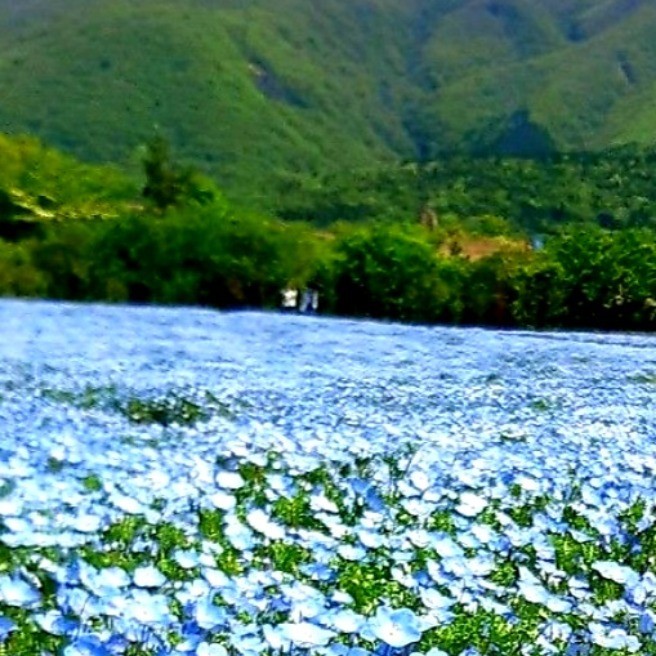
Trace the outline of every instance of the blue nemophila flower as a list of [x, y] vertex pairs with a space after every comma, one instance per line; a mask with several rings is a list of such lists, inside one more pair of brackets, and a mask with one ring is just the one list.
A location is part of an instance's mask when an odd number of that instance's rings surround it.
[[285, 653], [290, 651], [291, 647], [291, 641], [286, 632], [279, 626], [274, 626], [267, 624], [262, 627], [265, 642], [266, 642], [269, 648], [275, 652]]
[[611, 628], [599, 623], [591, 623], [589, 627], [592, 643], [608, 649], [617, 650], [625, 650], [631, 653], [637, 653], [640, 649], [640, 642], [638, 638], [627, 633], [624, 629], [618, 628]]
[[4, 641], [11, 632], [16, 630], [16, 625], [11, 619], [4, 617], [0, 615], [0, 644]]
[[241, 475], [239, 473], [227, 471], [221, 471], [216, 476], [216, 482], [218, 486], [224, 489], [236, 490], [244, 486], [245, 482]]
[[480, 554], [480, 555], [467, 559], [466, 564], [469, 573], [480, 577], [489, 575], [495, 570], [495, 562], [493, 557], [489, 554]]
[[498, 602], [486, 597], [480, 598], [480, 604], [482, 608], [499, 616], [509, 619], [513, 617], [514, 613], [510, 606]]
[[432, 535], [430, 546], [438, 555], [444, 558], [451, 558], [453, 557], [460, 558], [464, 557], [464, 549], [459, 545], [449, 536], [442, 534]]
[[381, 495], [372, 487], [371, 487], [366, 490], [365, 495], [365, 501], [369, 509], [374, 512], [387, 512], [387, 505], [385, 501]]
[[153, 627], [164, 627], [169, 625], [174, 619], [168, 604], [168, 598], [162, 594], [152, 594], [145, 590], [139, 589], [134, 589], [125, 609], [125, 617], [128, 619], [133, 619], [142, 624]]
[[412, 546], [420, 548], [425, 548], [429, 546], [433, 537], [429, 532], [423, 529], [413, 529], [406, 532], [406, 536]]
[[213, 506], [218, 509], [226, 511], [234, 509], [236, 505], [236, 500], [232, 493], [223, 490], [219, 490], [210, 496], [209, 499]]
[[198, 600], [210, 594], [211, 589], [210, 585], [207, 581], [200, 579], [194, 579], [196, 580], [185, 582], [174, 594], [175, 597], [184, 607], [190, 603], [194, 603]]
[[649, 635], [653, 635], [656, 630], [656, 614], [653, 610], [648, 610], [640, 615], [639, 622], [639, 629], [641, 633]]
[[330, 600], [333, 604], [347, 606], [353, 604], [354, 600], [352, 596], [348, 593], [340, 590], [337, 590], [330, 595]]
[[360, 647], [355, 646], [349, 649], [346, 656], [373, 656], [372, 652]]
[[364, 547], [371, 549], [376, 549], [382, 546], [386, 543], [386, 538], [382, 535], [372, 530], [365, 529], [357, 530], [357, 536]]
[[84, 533], [96, 533], [101, 527], [103, 522], [101, 517], [88, 513], [82, 513], [68, 522], [74, 530]]
[[392, 580], [396, 581], [401, 585], [409, 589], [415, 589], [417, 585], [416, 579], [408, 569], [402, 565], [398, 566], [392, 568], [390, 572]]
[[571, 612], [572, 608], [572, 603], [564, 599], [558, 597], [552, 594], [547, 600], [545, 606], [551, 611], [555, 613], [567, 613]]
[[422, 519], [420, 518], [426, 519], [435, 509], [435, 504], [427, 499], [410, 498], [406, 498], [400, 501], [403, 509], [413, 516]]
[[268, 515], [261, 509], [252, 509], [247, 515], [246, 519], [248, 524], [256, 531], [263, 534], [269, 538], [275, 540], [279, 540], [285, 537], [285, 531], [282, 526], [272, 521]]
[[420, 619], [412, 610], [405, 608], [394, 610], [384, 606], [379, 608], [375, 615], [367, 621], [367, 629], [377, 639], [394, 648], [402, 648], [420, 640], [422, 635], [422, 623]]
[[281, 624], [277, 627], [283, 637], [294, 645], [307, 649], [326, 646], [335, 636], [335, 632], [331, 631], [309, 622], [292, 622]]
[[233, 582], [223, 571], [213, 568], [203, 568], [200, 573], [203, 577], [212, 588], [218, 589], [220, 588], [227, 589], [234, 586]]
[[15, 576], [5, 575], [0, 575], [0, 601], [9, 606], [28, 608], [33, 608], [39, 605], [41, 600], [41, 596], [38, 590], [24, 580]]
[[518, 592], [528, 601], [536, 604], [545, 605], [552, 595], [543, 585], [537, 577], [525, 567], [519, 567], [520, 580], [518, 584]]
[[144, 567], [139, 567], [134, 571], [133, 576], [134, 583], [137, 587], [146, 588], [158, 588], [165, 584], [167, 580], [165, 576], [154, 566], [142, 566]]
[[199, 627], [206, 630], [213, 630], [220, 626], [224, 625], [228, 617], [226, 609], [217, 606], [213, 604], [210, 598], [205, 598], [196, 603], [194, 614], [194, 618]]
[[430, 476], [424, 470], [416, 469], [410, 473], [409, 478], [410, 483], [420, 492], [424, 492], [430, 488], [433, 482]]
[[549, 620], [542, 626], [542, 635], [550, 642], [562, 642], [564, 643], [568, 641], [572, 635], [573, 631], [571, 627], [567, 623], [554, 620]]
[[37, 624], [45, 631], [53, 635], [61, 636], [74, 633], [79, 627], [79, 623], [65, 616], [59, 610], [50, 610], [45, 613], [37, 615], [34, 618]]
[[313, 511], [319, 512], [320, 511], [331, 513], [338, 513], [339, 509], [337, 505], [332, 501], [328, 499], [325, 495], [321, 494], [316, 494], [311, 496], [310, 501], [310, 505]]
[[95, 636], [90, 635], [88, 636], [81, 636], [75, 639], [71, 644], [64, 648], [63, 652], [63, 656], [111, 656], [110, 653], [102, 641]]
[[231, 643], [234, 650], [245, 656], [259, 656], [265, 651], [267, 646], [265, 641], [261, 637], [262, 632], [258, 626], [254, 624], [248, 625], [243, 625], [233, 622], [230, 627]]
[[581, 577], [571, 577], [567, 582], [567, 583], [571, 596], [578, 600], [584, 599], [588, 597], [590, 592], [589, 589], [589, 585], [587, 580]]
[[204, 542], [202, 546], [202, 550], [198, 557], [198, 563], [205, 567], [216, 567], [216, 557], [222, 553], [224, 548], [219, 545], [209, 542]]
[[362, 547], [348, 544], [343, 544], [338, 547], [337, 552], [344, 560], [359, 562], [365, 559], [367, 554], [366, 550]]
[[[24, 533], [33, 528], [32, 523], [23, 517], [11, 516], [14, 513], [9, 512], [7, 516], [3, 516], [3, 523], [6, 528], [13, 533]], [[10, 512], [13, 508], [13, 503], [10, 510]]]
[[234, 547], [238, 550], [243, 552], [251, 549], [255, 543], [252, 532], [248, 527], [241, 523], [237, 517], [233, 515], [230, 515], [226, 517], [224, 528], [224, 533]]
[[311, 619], [319, 616], [325, 611], [325, 600], [322, 596], [318, 597], [292, 601], [289, 610], [290, 619], [293, 621], [299, 621], [303, 619]]
[[228, 652], [226, 648], [222, 645], [218, 644], [212, 644], [205, 642], [200, 643], [196, 650], [196, 656], [228, 656]]
[[335, 569], [321, 563], [310, 563], [306, 565], [303, 565], [299, 568], [301, 572], [313, 580], [327, 582], [334, 580], [336, 577], [337, 573]]
[[447, 609], [451, 607], [455, 604], [455, 600], [442, 594], [431, 586], [430, 588], [420, 588], [419, 593], [420, 597], [425, 607], [432, 610], [435, 609]]
[[[395, 648], [373, 636], [368, 621], [346, 608], [390, 601], [340, 593], [345, 571], [361, 569], [339, 557], [339, 547], [362, 548], [368, 562], [411, 589], [421, 632], [432, 626], [447, 627], [458, 615], [483, 609], [506, 619], [513, 639], [516, 607], [533, 599], [547, 615], [569, 614], [572, 625], [612, 621], [599, 639], [611, 645], [634, 645], [612, 629], [650, 636], [656, 589], [650, 572], [636, 580], [624, 571], [624, 601], [600, 603], [588, 578], [595, 571], [586, 559], [574, 559], [577, 576], [561, 573], [555, 534], [593, 550], [617, 541], [626, 557], [616, 564], [635, 571], [640, 532], [653, 524], [655, 452], [648, 388], [625, 383], [654, 340], [633, 336], [541, 335], [446, 331], [346, 322], [313, 322], [313, 333], [278, 317], [171, 311], [57, 306], [34, 312], [35, 305], [17, 304], [0, 328], [5, 332], [16, 309], [30, 360], [20, 364], [0, 339], [1, 419], [6, 428], [0, 450], [0, 510], [5, 530], [0, 537], [5, 546], [85, 547], [89, 562], [126, 558], [130, 572], [81, 564], [74, 568], [33, 559], [27, 568], [60, 584], [53, 611], [30, 608], [30, 620], [55, 633], [63, 631], [57, 613], [79, 617], [83, 628], [93, 626], [102, 645], [113, 654], [151, 646], [162, 654], [197, 656], [198, 649], [215, 648], [203, 627], [216, 623], [212, 601], [219, 595], [226, 620], [218, 627], [231, 654], [260, 656], [275, 635], [283, 651], [305, 649], [267, 622], [309, 623], [336, 633], [326, 646], [307, 647], [318, 656], [370, 656], [342, 640], [366, 638], [379, 644], [378, 652], [410, 654], [412, 646]], [[205, 390], [237, 412], [236, 420], [217, 417], [189, 426], [128, 425], [112, 408], [112, 394], [138, 399], [164, 399], [183, 384], [185, 397], [212, 413]], [[173, 560], [188, 571], [200, 569], [200, 579], [140, 588], [132, 568], [164, 568], [160, 539], [141, 531], [141, 515], [148, 523], [166, 522], [181, 530], [189, 547], [173, 546]], [[284, 528], [285, 543], [270, 543], [271, 505], [262, 507], [261, 523], [251, 526], [244, 513], [283, 498], [300, 500], [299, 491], [309, 500], [320, 530]], [[46, 398], [40, 388], [83, 396], [88, 385], [119, 388], [91, 410]], [[571, 649], [559, 632], [534, 625], [535, 646], [548, 654]], [[105, 327], [103, 339], [116, 340], [105, 356], [74, 333], [94, 335], [88, 320]], [[128, 532], [111, 544], [100, 544], [96, 517], [103, 527], [118, 524]], [[545, 414], [526, 407], [536, 391], [555, 408]], [[36, 321], [58, 326], [29, 343], [29, 326]], [[569, 527], [563, 516], [567, 509], [586, 521], [594, 530]], [[319, 582], [320, 594], [295, 586], [299, 579]], [[219, 509], [200, 530], [198, 509]], [[625, 514], [638, 500], [645, 503], [641, 519], [632, 511], [630, 527]], [[245, 485], [245, 465], [253, 467], [257, 490]], [[16, 572], [13, 576], [40, 592], [38, 580]], [[499, 562], [503, 584], [488, 580]], [[594, 382], [600, 370], [611, 383], [601, 388]], [[160, 534], [166, 541], [179, 539], [167, 526]], [[407, 446], [422, 449], [414, 458], [400, 452]], [[588, 642], [581, 649], [591, 650], [591, 634], [572, 636]], [[503, 381], [485, 380], [493, 371], [503, 371]], [[532, 572], [515, 580], [518, 564]], [[81, 479], [83, 472], [96, 472], [99, 481]], [[177, 647], [158, 643], [165, 634]], [[576, 377], [565, 373], [576, 360]], [[262, 573], [262, 565], [285, 571]], [[226, 455], [217, 470], [216, 454]], [[553, 585], [568, 592], [555, 596]], [[609, 580], [619, 580], [612, 565]], [[525, 503], [532, 513], [521, 518]]]
[[176, 550], [173, 554], [173, 558], [178, 565], [184, 569], [192, 569], [198, 566], [201, 563], [200, 556], [196, 551], [190, 550]]
[[466, 532], [462, 533], [458, 536], [458, 541], [461, 546], [467, 549], [480, 549], [481, 543], [478, 539], [472, 532]]
[[640, 582], [640, 575], [631, 568], [627, 566], [620, 565], [619, 563], [612, 561], [597, 561], [592, 564], [592, 568], [598, 572], [603, 577], [607, 579], [626, 586], [632, 588]]
[[130, 576], [126, 571], [119, 567], [110, 567], [99, 570], [96, 574], [93, 584], [87, 584], [90, 589], [97, 594], [101, 594], [104, 589], [121, 589], [127, 587], [130, 583]]
[[147, 509], [144, 505], [139, 502], [136, 498], [127, 496], [119, 493], [115, 493], [109, 497], [111, 502], [121, 511], [127, 514], [135, 515], [144, 514]]
[[8, 518], [17, 517], [22, 513], [23, 503], [18, 497], [10, 497], [8, 498], [0, 498], [0, 516], [3, 517], [5, 522]]
[[352, 610], [348, 609], [335, 611], [325, 618], [325, 622], [330, 626], [343, 634], [350, 634], [359, 632], [362, 627], [366, 622], [366, 618]]

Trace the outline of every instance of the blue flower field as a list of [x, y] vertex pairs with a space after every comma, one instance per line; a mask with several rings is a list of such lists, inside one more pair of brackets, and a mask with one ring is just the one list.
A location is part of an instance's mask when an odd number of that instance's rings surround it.
[[653, 336], [513, 332], [408, 326], [259, 313], [218, 313], [205, 310], [91, 306], [3, 301], [0, 305], [0, 656], [300, 656], [499, 656], [656, 654], [656, 342]]

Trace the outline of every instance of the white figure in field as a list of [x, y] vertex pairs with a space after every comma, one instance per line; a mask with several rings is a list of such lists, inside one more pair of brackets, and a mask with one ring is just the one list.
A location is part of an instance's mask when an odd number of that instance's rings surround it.
[[282, 301], [281, 306], [284, 311], [293, 311], [297, 309], [298, 305], [298, 290], [289, 288], [282, 290]]
[[313, 314], [317, 312], [318, 308], [319, 300], [319, 296], [318, 291], [308, 288], [303, 291], [303, 292], [299, 309], [300, 313], [309, 313]]

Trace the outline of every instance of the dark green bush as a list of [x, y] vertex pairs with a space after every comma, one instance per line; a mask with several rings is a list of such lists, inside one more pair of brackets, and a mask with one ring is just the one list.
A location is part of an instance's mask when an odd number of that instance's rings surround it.
[[363, 228], [346, 234], [335, 243], [332, 257], [323, 267], [322, 280], [330, 310], [338, 314], [426, 322], [446, 319], [457, 320], [459, 313], [460, 267], [454, 262], [438, 260], [434, 247], [422, 230], [383, 226]]

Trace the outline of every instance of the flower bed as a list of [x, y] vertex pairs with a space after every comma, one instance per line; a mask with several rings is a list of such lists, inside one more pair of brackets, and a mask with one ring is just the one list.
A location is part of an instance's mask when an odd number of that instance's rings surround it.
[[200, 655], [316, 654], [321, 656], [527, 654], [656, 654], [655, 398], [656, 344], [652, 337], [522, 333], [426, 328], [262, 314], [2, 302], [0, 309], [0, 648], [1, 656], [147, 654]]

